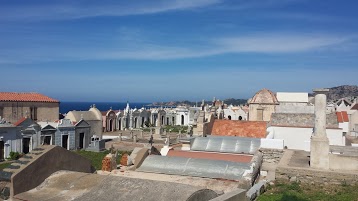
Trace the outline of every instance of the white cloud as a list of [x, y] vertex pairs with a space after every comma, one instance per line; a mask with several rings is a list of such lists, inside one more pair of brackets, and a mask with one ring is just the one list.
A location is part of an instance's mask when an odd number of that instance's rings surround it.
[[143, 40], [139, 37], [128, 37], [123, 40], [117, 41], [107, 46], [102, 46], [94, 44], [85, 44], [81, 46], [68, 44], [62, 44], [52, 49], [50, 45], [37, 45], [44, 48], [33, 48], [29, 47], [20, 49], [4, 50], [2, 55], [0, 49], [0, 63], [26, 63], [56, 61], [96, 60], [121, 60], [125, 59], [130, 60], [166, 60], [192, 58], [197, 58], [227, 54], [253, 53], [276, 54], [284, 54], [308, 52], [314, 50], [320, 50], [323, 52], [329, 48], [331, 54], [335, 47], [339, 47], [355, 39], [347, 36], [333, 36], [321, 34], [309, 35], [281, 33], [274, 33], [270, 34], [255, 34], [248, 36], [224, 37], [217, 39], [209, 39], [204, 42], [203, 40], [182, 46], [175, 45], [157, 44], [147, 38]]
[[343, 37], [322, 35], [318, 35], [290, 34], [281, 33], [279, 34], [272, 34], [244, 36], [220, 39], [216, 41], [218, 46], [222, 48], [224, 51], [231, 52], [245, 52], [268, 53], [284, 53], [295, 52], [308, 51], [310, 50], [324, 47], [343, 43], [350, 39], [349, 37]]
[[24, 5], [8, 6], [4, 5], [0, 7], [0, 20], [55, 20], [72, 19], [92, 17], [103, 16], [117, 16], [136, 15], [151, 14], [171, 11], [180, 10], [193, 9], [213, 5], [218, 3], [222, 0], [164, 0], [126, 1], [125, 3], [118, 1], [113, 1], [78, 1], [81, 3], [70, 1], [63, 1], [60, 3], [34, 5], [22, 4]]

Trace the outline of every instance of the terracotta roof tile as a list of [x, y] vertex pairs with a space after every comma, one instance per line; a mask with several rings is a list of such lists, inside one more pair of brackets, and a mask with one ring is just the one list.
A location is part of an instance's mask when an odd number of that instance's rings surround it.
[[357, 103], [350, 109], [353, 110], [358, 110], [358, 103]]
[[336, 112], [337, 116], [337, 120], [339, 123], [348, 122], [349, 122], [348, 115], [346, 111], [342, 111], [340, 112]]
[[337, 121], [340, 123], [343, 123], [343, 118], [341, 114], [341, 112], [336, 112], [337, 117]]
[[267, 122], [259, 121], [242, 121], [222, 120], [214, 120], [213, 126], [211, 132], [212, 135], [229, 136], [249, 137], [254, 138], [265, 138], [266, 136]]
[[0, 92], [0, 101], [4, 101], [23, 102], [53, 102], [58, 103], [59, 101], [55, 99], [53, 99], [47, 96], [37, 93], [27, 93], [9, 92]]
[[22, 123], [28, 118], [25, 117], [23, 117], [15, 123], [13, 124], [16, 126], [18, 126]]

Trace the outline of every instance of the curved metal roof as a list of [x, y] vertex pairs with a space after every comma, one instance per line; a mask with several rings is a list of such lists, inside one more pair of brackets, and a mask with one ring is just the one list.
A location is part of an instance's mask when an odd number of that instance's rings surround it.
[[222, 179], [235, 180], [237, 181], [241, 179], [245, 171], [250, 169], [250, 163], [242, 163], [225, 161], [191, 158], [175, 157], [151, 155], [146, 158], [141, 166], [136, 171], [159, 173], [175, 175], [193, 176], [197, 177], [212, 178], [218, 178]]
[[259, 149], [261, 142], [261, 140], [257, 138], [232, 137], [231, 137], [221, 137], [212, 136], [208, 137], [196, 137], [191, 145], [191, 150], [194, 151], [202, 151], [213, 152], [230, 153], [249, 154], [253, 154]]

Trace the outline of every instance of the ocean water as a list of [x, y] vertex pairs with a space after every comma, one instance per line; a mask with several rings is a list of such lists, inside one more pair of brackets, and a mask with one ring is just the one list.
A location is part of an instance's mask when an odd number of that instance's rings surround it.
[[[60, 102], [60, 113], [62, 113], [63, 114], [73, 110], [81, 111], [85, 111], [89, 110], [91, 105], [95, 104], [97, 109], [98, 108], [101, 111], [105, 111], [109, 110], [112, 107], [113, 110], [121, 110], [125, 109], [127, 103], [107, 102]], [[151, 103], [129, 103], [130, 108], [138, 108], [138, 109]]]

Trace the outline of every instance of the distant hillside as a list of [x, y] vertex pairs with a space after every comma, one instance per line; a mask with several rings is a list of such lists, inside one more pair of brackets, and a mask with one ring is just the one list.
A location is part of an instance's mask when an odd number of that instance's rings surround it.
[[225, 104], [230, 105], [230, 104], [235, 105], [243, 105], [247, 104], [247, 101], [249, 100], [245, 99], [240, 99], [228, 98], [230, 99], [225, 99], [224, 102]]
[[[155, 102], [147, 106], [168, 106], [173, 107], [181, 105], [192, 106], [196, 106], [194, 105], [200, 106], [202, 102], [201, 101], [195, 102], [190, 101], [186, 100], [184, 100], [182, 101], [161, 102]], [[247, 99], [238, 99], [231, 98], [223, 100], [224, 102], [224, 104], [231, 105], [229, 104], [236, 105], [243, 105], [247, 103]], [[207, 104], [211, 105], [212, 103], [212, 101], [210, 101], [204, 100], [205, 104]]]
[[344, 86], [340, 86], [329, 88], [330, 90], [327, 97], [328, 101], [332, 101], [337, 100], [341, 98], [347, 98], [358, 97], [358, 86], [354, 85], [342, 85]]

